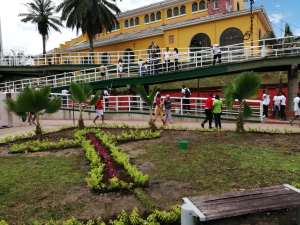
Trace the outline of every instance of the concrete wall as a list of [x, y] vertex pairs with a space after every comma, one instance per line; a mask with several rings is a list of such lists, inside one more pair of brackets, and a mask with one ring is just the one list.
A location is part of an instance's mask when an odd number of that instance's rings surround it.
[[6, 97], [11, 98], [15, 100], [17, 98], [17, 94], [19, 93], [0, 93], [0, 103], [1, 101], [0, 108], [1, 122], [1, 126], [8, 125], [16, 127], [22, 126], [22, 119], [10, 112], [6, 109], [6, 105], [3, 102], [3, 101]]

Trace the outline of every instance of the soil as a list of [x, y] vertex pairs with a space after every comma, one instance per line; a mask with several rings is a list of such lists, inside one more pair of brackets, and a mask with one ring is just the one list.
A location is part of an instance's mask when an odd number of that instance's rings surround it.
[[[69, 204], [78, 206], [72, 215], [76, 218], [82, 220], [95, 220], [100, 216], [106, 219], [114, 218], [124, 210], [128, 213], [131, 213], [134, 206], [136, 206], [141, 214], [145, 211], [145, 207], [133, 193], [123, 192], [96, 193], [87, 186], [85, 180], [81, 184], [75, 187], [54, 193], [45, 193], [46, 196], [51, 196], [51, 199], [45, 198], [38, 203], [39, 206], [51, 206], [61, 204]], [[201, 139], [199, 133], [192, 131], [181, 131], [167, 130], [162, 133], [162, 138], [122, 143], [116, 145], [128, 153], [132, 163], [137, 165], [138, 169], [145, 174], [155, 172], [156, 166], [152, 161], [139, 161], [138, 156], [147, 153], [145, 149], [138, 147], [144, 144], [151, 145], [158, 145], [167, 141], [171, 140], [175, 141], [184, 140], [194, 141], [200, 144], [205, 141], [213, 141], [218, 139], [218, 142], [227, 141], [229, 136], [234, 134], [231, 132], [220, 132], [212, 134], [209, 132], [201, 132]], [[196, 193], [189, 186], [189, 184], [167, 178], [154, 173], [154, 176], [149, 176], [149, 185], [144, 190], [161, 210], [171, 210], [172, 206], [176, 204], [182, 205], [182, 197], [192, 196]], [[296, 225], [295, 220], [296, 213], [294, 209], [286, 209], [277, 211], [260, 213], [207, 222], [200, 224], [215, 225]], [[269, 134], [253, 135], [249, 134], [234, 141], [241, 142], [250, 142], [262, 143], [282, 148], [291, 154], [300, 150], [296, 135], [291, 141], [287, 142], [284, 135], [280, 134], [274, 135]], [[85, 157], [84, 151], [80, 148], [70, 148], [70, 149], [46, 151], [23, 154], [27, 157], [53, 155], [59, 157], [68, 157], [75, 155]], [[67, 130], [46, 135], [49, 140], [58, 141], [62, 138], [72, 139], [74, 134], [74, 130]], [[9, 153], [9, 146], [12, 144], [4, 144], [0, 146], [0, 157], [17, 157], [18, 155]], [[116, 135], [127, 129], [102, 129], [106, 132]], [[91, 169], [88, 161], [83, 165], [77, 165], [88, 173]], [[17, 224], [21, 224], [24, 221], [13, 221]], [[14, 143], [20, 143], [23, 141], [18, 141]]]

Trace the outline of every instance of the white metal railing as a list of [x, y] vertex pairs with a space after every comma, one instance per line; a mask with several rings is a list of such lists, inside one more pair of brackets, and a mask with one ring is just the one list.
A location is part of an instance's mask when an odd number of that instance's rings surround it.
[[[168, 71], [182, 70], [186, 70], [195, 68], [199, 68], [212, 65], [213, 59], [210, 49], [204, 48], [200, 50], [187, 48], [185, 52], [182, 48], [179, 53], [178, 68], [176, 68], [176, 62], [174, 61], [170, 62], [169, 64], [165, 63], [161, 53], [157, 54], [157, 58], [144, 60], [144, 67], [136, 63], [123, 63], [123, 70], [121, 73], [119, 64], [113, 64], [106, 66], [105, 76], [101, 77], [98, 67], [89, 69], [63, 73], [39, 78], [30, 78], [19, 80], [2, 83], [0, 83], [0, 91], [4, 92], [12, 89], [15, 91], [20, 91], [28, 84], [32, 89], [38, 85], [43, 86], [49, 85], [54, 88], [57, 87], [67, 86], [72, 82], [80, 83], [81, 82], [88, 83], [102, 80], [103, 79], [109, 79], [125, 77], [136, 77], [156, 74]], [[279, 57], [288, 55], [297, 54], [300, 52], [300, 47], [299, 47], [289, 48], [290, 43], [266, 45], [267, 42], [274, 39], [264, 39], [266, 40], [258, 41], [254, 41], [252, 46], [248, 43], [239, 44], [221, 47], [222, 53], [222, 63], [237, 62], [269, 56]], [[291, 37], [281, 38], [281, 42], [292, 39]], [[140, 55], [133, 55], [134, 59], [140, 57]], [[256, 45], [261, 41], [262, 45]], [[300, 41], [296, 43], [300, 46]], [[144, 50], [139, 50], [135, 52], [143, 51]]]
[[[108, 99], [108, 104], [106, 99], [103, 100], [103, 107], [105, 111], [111, 110], [112, 111], [145, 112], [149, 112], [149, 108], [139, 96], [126, 95], [124, 96], [110, 96]], [[180, 115], [201, 116], [205, 116], [205, 102], [208, 98], [195, 98], [169, 97], [172, 101], [172, 110], [174, 114]], [[263, 121], [263, 108], [262, 101], [258, 100], [248, 99], [246, 101], [250, 106], [253, 112], [250, 117], [254, 120]], [[233, 118], [237, 117], [238, 113], [239, 105], [238, 100], [236, 100], [232, 110], [228, 110], [225, 104], [223, 104], [222, 111], [222, 116], [229, 118]], [[78, 110], [78, 104], [75, 102], [73, 103], [69, 98], [69, 95], [65, 95], [65, 99], [62, 99], [62, 109], [72, 109], [74, 105], [74, 109]], [[51, 93], [51, 98], [59, 96], [63, 94]], [[86, 110], [95, 110], [95, 106], [91, 106], [86, 108]], [[189, 103], [183, 101], [184, 99], [188, 99]], [[162, 96], [162, 100], [165, 101], [165, 96]], [[83, 104], [88, 104], [89, 100], [88, 101]]]

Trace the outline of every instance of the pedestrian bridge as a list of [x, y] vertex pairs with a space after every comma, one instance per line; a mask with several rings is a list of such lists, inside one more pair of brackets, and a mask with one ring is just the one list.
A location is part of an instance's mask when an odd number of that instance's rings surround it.
[[[213, 66], [213, 58], [210, 49], [204, 48], [198, 50], [192, 51], [193, 49], [180, 50], [178, 63], [177, 67], [172, 59], [169, 65], [164, 62], [162, 54], [158, 54], [155, 60], [149, 58], [149, 54], [143, 54], [142, 50], [135, 51], [132, 55], [123, 56], [123, 70], [121, 74], [118, 63], [106, 65], [105, 76], [101, 78], [99, 71], [99, 66], [91, 68], [73, 71], [67, 71], [53, 75], [40, 78], [31, 78], [2, 83], [0, 83], [0, 91], [4, 92], [8, 90], [13, 86], [14, 91], [21, 91], [27, 84], [31, 87], [50, 85], [52, 88], [52, 92], [59, 93], [65, 86], [67, 89], [71, 82], [79, 82], [90, 83], [95, 90], [113, 84], [113, 87], [122, 87], [129, 85], [143, 84], [148, 85], [200, 78], [238, 73], [245, 71], [265, 72], [274, 71], [286, 71], [290, 69], [292, 64], [299, 64], [300, 60], [300, 47], [289, 47], [293, 43], [287, 42], [299, 37], [288, 37], [277, 39], [266, 39], [259, 41], [221, 47], [222, 53], [222, 62]], [[66, 64], [66, 66], [75, 68], [79, 66], [91, 66], [94, 64]], [[136, 63], [139, 57], [146, 59], [142, 67]], [[62, 66], [55, 64], [47, 67], [56, 68]], [[41, 68], [46, 65], [43, 64], [36, 67]], [[94, 63], [97, 58], [92, 58]], [[277, 44], [269, 45], [270, 42]], [[300, 46], [300, 43], [295, 42]], [[67, 62], [72, 62], [71, 59]]]

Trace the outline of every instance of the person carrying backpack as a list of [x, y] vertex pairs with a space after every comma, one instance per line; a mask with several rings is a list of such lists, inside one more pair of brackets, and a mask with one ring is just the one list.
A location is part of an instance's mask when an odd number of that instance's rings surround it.
[[191, 114], [190, 113], [190, 99], [189, 99], [191, 95], [191, 93], [189, 89], [184, 86], [186, 85], [183, 85], [182, 88], [182, 96], [183, 100], [182, 107], [184, 111], [186, 111], [185, 115]]

